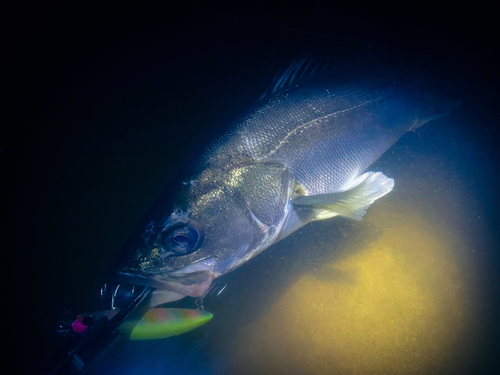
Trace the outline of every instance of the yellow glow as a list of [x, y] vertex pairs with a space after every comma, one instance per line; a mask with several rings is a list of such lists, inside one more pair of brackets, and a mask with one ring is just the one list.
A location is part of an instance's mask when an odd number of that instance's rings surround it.
[[456, 259], [460, 239], [445, 226], [431, 224], [402, 204], [386, 203], [368, 214], [359, 224], [363, 229], [344, 245], [341, 257], [326, 263], [313, 274], [305, 274], [276, 302], [265, 316], [243, 329], [235, 345], [233, 373], [286, 374], [410, 374], [453, 373], [460, 368], [467, 344], [464, 338], [471, 333], [468, 328], [472, 314], [464, 275]]

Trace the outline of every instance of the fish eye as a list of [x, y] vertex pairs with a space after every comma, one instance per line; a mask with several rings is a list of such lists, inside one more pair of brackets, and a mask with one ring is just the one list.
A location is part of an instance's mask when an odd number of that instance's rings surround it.
[[190, 237], [182, 233], [181, 234], [177, 234], [173, 237], [173, 241], [177, 243], [178, 244], [188, 244], [190, 241], [191, 240]]
[[193, 225], [187, 225], [183, 224], [179, 226], [173, 226], [162, 233], [162, 246], [165, 251], [169, 253], [174, 253], [174, 255], [186, 255], [192, 253], [200, 247], [203, 238], [199, 229]]

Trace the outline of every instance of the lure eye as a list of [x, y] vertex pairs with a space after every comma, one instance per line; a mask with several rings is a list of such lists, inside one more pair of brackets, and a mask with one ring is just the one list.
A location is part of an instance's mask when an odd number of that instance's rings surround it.
[[193, 252], [201, 245], [202, 239], [201, 231], [193, 225], [185, 225], [181, 226], [175, 226], [165, 231], [162, 235], [164, 251], [173, 252], [177, 255], [185, 255]]

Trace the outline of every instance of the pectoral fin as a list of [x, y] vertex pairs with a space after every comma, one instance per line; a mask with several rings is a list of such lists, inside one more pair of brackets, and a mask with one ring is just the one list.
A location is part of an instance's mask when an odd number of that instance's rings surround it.
[[320, 220], [330, 218], [338, 215], [359, 221], [365, 214], [367, 209], [373, 202], [391, 191], [394, 185], [394, 180], [386, 176], [380, 172], [367, 172], [354, 180], [349, 186], [349, 190], [342, 192], [309, 196], [299, 196], [293, 199], [292, 203], [298, 205], [310, 206], [316, 210], [316, 220]]

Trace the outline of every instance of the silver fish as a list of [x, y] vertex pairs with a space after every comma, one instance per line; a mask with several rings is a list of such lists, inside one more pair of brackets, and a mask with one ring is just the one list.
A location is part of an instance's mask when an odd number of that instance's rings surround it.
[[396, 70], [378, 67], [371, 70], [366, 67], [322, 72], [308, 59], [301, 59], [276, 78], [270, 90], [234, 124], [232, 132], [209, 149], [198, 163], [201, 167], [183, 185], [173, 202], [161, 199], [118, 254], [111, 267], [111, 276], [122, 282], [155, 287], [150, 305], [157, 305], [189, 296], [198, 297], [206, 292], [214, 279], [235, 269], [267, 248], [311, 221], [340, 216], [360, 220], [370, 205], [393, 189], [394, 181], [381, 172], [365, 171], [374, 162], [404, 134], [432, 120], [449, 114], [456, 105], [427, 90], [419, 79], [408, 79], [406, 69]]

